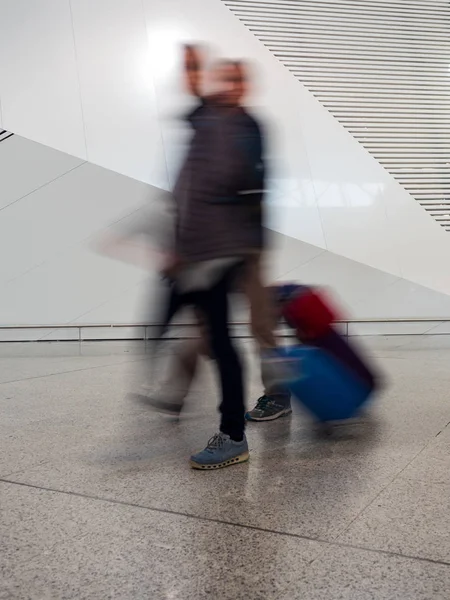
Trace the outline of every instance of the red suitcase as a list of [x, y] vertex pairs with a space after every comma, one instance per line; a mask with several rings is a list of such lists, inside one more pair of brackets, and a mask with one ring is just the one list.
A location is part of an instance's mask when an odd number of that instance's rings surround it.
[[302, 338], [302, 341], [313, 340], [326, 334], [332, 325], [337, 319], [336, 311], [329, 304], [323, 293], [317, 291], [311, 288], [303, 287], [299, 291], [291, 297], [283, 306], [283, 316], [288, 324], [297, 330], [298, 335]]
[[372, 391], [377, 387], [378, 378], [362, 357], [360, 351], [355, 349], [353, 344], [339, 334], [333, 325], [337, 319], [337, 312], [331, 305], [325, 294], [320, 290], [301, 285], [289, 284], [276, 287], [276, 297], [281, 309], [281, 314], [289, 326], [296, 330], [297, 337], [302, 343], [325, 350], [346, 367]]

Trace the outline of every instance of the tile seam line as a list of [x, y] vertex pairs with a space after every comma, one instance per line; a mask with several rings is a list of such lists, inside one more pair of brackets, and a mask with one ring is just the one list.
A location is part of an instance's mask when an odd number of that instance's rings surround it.
[[65, 176], [86, 164], [88, 162], [84, 159], [81, 163], [59, 175], [53, 179], [44, 183], [36, 188], [6, 205], [0, 208], [0, 212], [1, 212], [12, 206], [17, 203], [38, 191], [54, 183]]
[[89, 159], [87, 137], [86, 125], [84, 111], [83, 97], [82, 90], [79, 64], [78, 57], [78, 51], [75, 30], [72, 4], [72, 0], [68, 0], [68, 4], [70, 17], [73, 44], [75, 64], [76, 75], [77, 77], [78, 95], [80, 105], [80, 109], [81, 117], [83, 128], [83, 136], [86, 158], [87, 162]]
[[0, 483], [28, 488], [42, 491], [50, 493], [61, 494], [91, 500], [154, 512], [174, 516], [183, 517], [202, 522], [212, 523], [256, 531], [263, 533], [284, 536], [296, 539], [315, 542], [322, 545], [326, 545], [336, 547], [341, 547], [373, 553], [396, 557], [406, 560], [412, 560], [450, 567], [450, 561], [440, 560], [404, 554], [397, 552], [333, 541], [329, 541], [324, 539], [271, 529], [208, 517], [202, 517], [197, 515], [166, 509], [142, 505], [141, 504], [97, 496], [74, 491], [62, 490], [15, 481], [4, 478], [0, 478]]
[[[278, 280], [283, 279], [290, 275], [290, 274], [296, 270], [308, 265], [315, 260], [323, 255], [324, 253], [329, 252], [327, 249], [323, 249], [316, 246], [320, 251], [318, 254], [304, 262], [299, 264], [286, 272], [275, 279], [275, 281], [280, 281]], [[285, 236], [289, 238], [291, 236]], [[290, 238], [293, 239], [297, 239], [295, 238]]]
[[67, 374], [80, 372], [93, 370], [126, 364], [130, 364], [140, 362], [147, 360], [147, 356], [139, 359], [133, 360], [125, 360], [121, 362], [110, 363], [103, 365], [94, 366], [75, 369], [40, 375], [33, 376], [14, 380], [4, 381], [0, 381], [0, 386], [5, 385], [16, 383], [20, 383], [25, 381], [29, 381], [39, 379], [43, 379], [49, 377], [54, 377]]
[[[445, 425], [435, 434], [428, 441], [407, 463], [402, 469], [392, 477], [389, 481], [374, 497], [351, 521], [348, 525], [343, 528], [335, 537], [332, 543], [341, 546], [353, 547], [353, 545], [340, 542], [339, 541], [352, 526], [356, 522], [361, 518], [366, 511], [370, 509], [370, 508], [391, 485], [395, 483], [410, 466], [432, 443], [450, 424], [450, 422]], [[450, 562], [444, 562], [443, 563], [439, 562], [439, 564], [448, 564], [450, 567]], [[394, 555], [401, 556], [406, 556], [399, 553], [394, 553]], [[392, 554], [387, 551], [377, 550], [380, 552], [385, 552]], [[317, 559], [312, 559], [311, 564], [316, 560]], [[417, 560], [425, 560], [419, 558]]]

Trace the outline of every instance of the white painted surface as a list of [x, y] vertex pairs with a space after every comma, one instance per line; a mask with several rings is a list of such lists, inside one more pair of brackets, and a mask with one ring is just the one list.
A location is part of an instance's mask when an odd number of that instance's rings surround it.
[[56, 257], [61, 258], [73, 248], [81, 244], [88, 244], [92, 236], [105, 227], [105, 220], [117, 218], [125, 211], [132, 211], [135, 206], [143, 203], [148, 192], [143, 184], [132, 181], [134, 189], [128, 184], [129, 180], [119, 175], [85, 163], [77, 169], [71, 171], [5, 209], [0, 220], [0, 253], [4, 256], [15, 247], [14, 260], [1, 262], [0, 271], [0, 282], [7, 283], [16, 279]]
[[[15, 135], [0, 144], [0, 180], [1, 184], [0, 203], [0, 210], [4, 209], [13, 203], [71, 170], [81, 165], [83, 161]], [[2, 215], [0, 219], [0, 228], [1, 224]]]
[[[1, 324], [130, 323], [158, 319], [158, 286], [154, 260], [148, 258], [149, 272], [97, 254], [91, 244], [109, 232], [117, 234], [128, 230], [130, 220], [136, 221], [141, 213], [136, 211], [145, 203], [160, 202], [162, 191], [92, 164], [85, 163], [43, 184], [0, 212], [0, 253], [9, 258], [1, 263], [2, 300], [0, 304], [0, 320]], [[297, 281], [328, 286], [345, 316], [360, 318], [441, 317], [450, 314], [450, 297], [432, 290], [280, 233], [271, 235], [272, 254], [268, 256], [268, 281]], [[14, 142], [21, 151], [9, 154], [7, 160], [15, 156], [15, 163], [23, 156], [35, 157], [36, 163], [46, 164], [44, 158], [58, 157], [51, 163], [67, 170], [69, 158], [34, 143], [17, 137]], [[39, 148], [44, 156], [39, 158]]]
[[[164, 192], [158, 189], [97, 166], [85, 163], [37, 189], [0, 212], [0, 253], [9, 259], [0, 262], [0, 284], [2, 288], [2, 300], [0, 304], [0, 322], [4, 324], [46, 324], [71, 322], [79, 318], [84, 322], [126, 322], [137, 317], [136, 309], [140, 297], [139, 284], [150, 277], [143, 268], [133, 267], [100, 255], [93, 249], [108, 232], [119, 236], [123, 229], [122, 221], [153, 200], [159, 202]], [[115, 310], [109, 311], [105, 308], [110, 303], [114, 304]], [[147, 263], [151, 268], [152, 261], [150, 255]], [[25, 146], [33, 143], [22, 139]]]
[[153, 81], [150, 65], [147, 32], [141, 0], [71, 0], [85, 126], [89, 161], [159, 187], [168, 188], [168, 183]]
[[3, 25], [0, 40], [0, 88], [4, 128], [77, 157], [86, 158], [84, 134], [70, 11], [69, 0], [1, 0], [0, 5], [0, 21]]
[[[331, 285], [350, 314], [363, 317], [444, 316], [450, 313], [450, 238], [341, 125], [218, 0], [72, 0], [74, 35], [68, 1], [48, 0], [32, 3], [19, 0], [13, 3], [0, 2], [0, 17], [7, 33], [0, 40], [0, 89], [4, 127], [77, 156], [84, 156], [84, 130], [89, 161], [112, 169], [115, 173], [30, 143], [21, 156], [19, 137], [0, 145], [0, 156], [7, 183], [0, 213], [0, 251], [11, 258], [0, 267], [0, 281], [4, 287], [0, 318], [2, 323], [130, 322], [142, 320], [145, 310], [138, 310], [140, 292], [152, 285], [144, 271], [95, 255], [89, 245], [91, 238], [156, 192], [142, 181], [164, 189], [173, 183], [187, 134], [179, 119], [192, 103], [180, 93], [178, 48], [182, 42], [200, 39], [212, 45], [216, 55], [246, 58], [255, 63], [258, 75], [252, 101], [270, 133], [268, 157], [271, 168], [268, 199], [269, 224], [283, 242], [272, 263], [272, 276]], [[4, 57], [14, 55], [15, 62]]]

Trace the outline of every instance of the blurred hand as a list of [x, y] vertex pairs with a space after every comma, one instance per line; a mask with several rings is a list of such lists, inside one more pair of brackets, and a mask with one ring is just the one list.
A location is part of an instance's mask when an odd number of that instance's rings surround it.
[[179, 256], [175, 254], [169, 254], [164, 257], [162, 262], [161, 273], [165, 276], [169, 278], [173, 278], [179, 270], [182, 264], [182, 262]]

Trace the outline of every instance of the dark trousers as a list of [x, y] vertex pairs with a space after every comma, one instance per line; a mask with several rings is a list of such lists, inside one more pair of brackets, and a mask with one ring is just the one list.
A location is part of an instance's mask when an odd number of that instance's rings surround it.
[[216, 284], [209, 290], [189, 294], [189, 303], [193, 304], [200, 309], [204, 317], [210, 341], [211, 347], [219, 372], [222, 398], [219, 409], [221, 414], [220, 430], [235, 440], [241, 440], [243, 436], [245, 427], [245, 407], [243, 381], [241, 362], [230, 338], [229, 325], [229, 314], [228, 297], [236, 272], [236, 268], [232, 268], [226, 272]]

